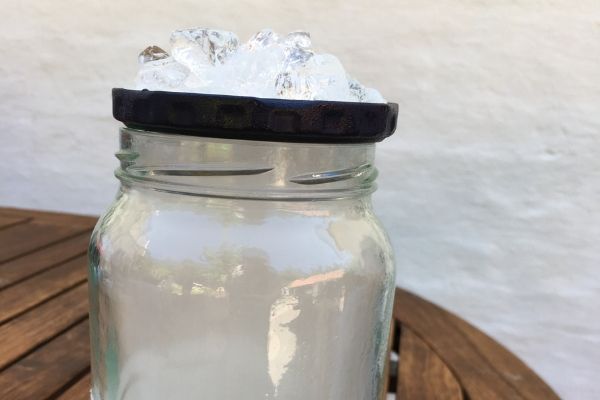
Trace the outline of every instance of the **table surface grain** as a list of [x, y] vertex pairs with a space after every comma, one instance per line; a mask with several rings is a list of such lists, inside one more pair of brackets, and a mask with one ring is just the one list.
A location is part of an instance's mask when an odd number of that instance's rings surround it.
[[[0, 400], [89, 399], [89, 354], [86, 252], [88, 240], [97, 218], [92, 217], [6, 208], [0, 208]], [[390, 360], [387, 366], [386, 397], [402, 399], [558, 399], [557, 395], [525, 364], [496, 342], [458, 317], [407, 291], [397, 288], [394, 306], [394, 320], [391, 327]]]

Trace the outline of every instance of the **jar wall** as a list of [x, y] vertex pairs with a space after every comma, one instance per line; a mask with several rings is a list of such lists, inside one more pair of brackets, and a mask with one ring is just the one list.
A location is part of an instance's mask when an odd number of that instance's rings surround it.
[[372, 210], [369, 194], [333, 200], [298, 199], [294, 200], [229, 198], [176, 193], [125, 182], [112, 206], [96, 227], [90, 247], [90, 289], [92, 352], [92, 392], [94, 400], [135, 399], [266, 399], [363, 400], [376, 398], [381, 385], [394, 284], [394, 269], [390, 245]]

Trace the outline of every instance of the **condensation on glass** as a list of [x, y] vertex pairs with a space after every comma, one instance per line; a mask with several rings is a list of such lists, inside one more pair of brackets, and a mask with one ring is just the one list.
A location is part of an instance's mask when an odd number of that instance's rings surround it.
[[213, 400], [250, 399], [370, 400], [378, 398], [382, 385], [395, 275], [390, 244], [373, 211], [370, 197], [375, 187], [374, 144], [305, 144], [217, 139], [167, 134], [123, 128], [120, 134], [119, 168], [115, 174], [122, 183], [115, 201], [96, 226], [90, 245], [90, 313], [92, 356], [92, 396], [94, 400], [204, 399]]

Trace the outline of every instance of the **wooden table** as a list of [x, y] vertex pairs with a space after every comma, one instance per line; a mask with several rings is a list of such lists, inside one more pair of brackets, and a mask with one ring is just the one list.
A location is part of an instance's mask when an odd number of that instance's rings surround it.
[[[86, 260], [87, 243], [96, 218], [35, 211], [0, 208], [0, 400], [22, 399], [27, 400], [58, 399], [62, 400], [89, 399], [89, 347], [87, 313]], [[402, 289], [396, 291], [391, 346], [392, 359], [400, 359], [389, 364], [388, 392], [400, 399], [557, 399], [557, 395], [526, 365], [492, 339], [454, 315]]]

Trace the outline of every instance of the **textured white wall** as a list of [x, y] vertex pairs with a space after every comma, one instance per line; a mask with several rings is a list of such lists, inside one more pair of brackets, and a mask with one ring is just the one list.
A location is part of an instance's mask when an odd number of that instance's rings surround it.
[[566, 398], [591, 399], [600, 397], [597, 381], [600, 362], [600, 156], [600, 4], [599, 0], [513, 1], [458, 0], [382, 0], [244, 1], [236, 0], [196, 1], [187, 0], [151, 1], [2, 0], [0, 80], [0, 204], [98, 214], [111, 200], [117, 183], [112, 174], [118, 124], [111, 119], [110, 87], [128, 84], [136, 71], [136, 53], [148, 44], [165, 44], [171, 29], [196, 25], [229, 28], [244, 37], [265, 26], [283, 32], [301, 28], [310, 30], [317, 45], [339, 55], [348, 70], [366, 84], [379, 88], [386, 97], [400, 104], [401, 116], [397, 135], [379, 146], [380, 188], [375, 201], [391, 234], [398, 256], [398, 283], [464, 316], [516, 352]]

